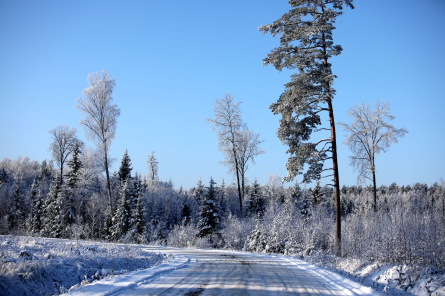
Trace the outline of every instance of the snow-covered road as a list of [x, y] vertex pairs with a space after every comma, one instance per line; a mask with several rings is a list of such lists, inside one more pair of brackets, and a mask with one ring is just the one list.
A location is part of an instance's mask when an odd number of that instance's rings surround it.
[[100, 281], [86, 286], [71, 292], [70, 295], [244, 295], [338, 295], [380, 295], [376, 291], [352, 281], [333, 272], [325, 270], [305, 262], [287, 257], [262, 255], [237, 252], [210, 250], [199, 250], [144, 246], [146, 249], [173, 255], [173, 260], [150, 269], [142, 271], [132, 272], [122, 276]]

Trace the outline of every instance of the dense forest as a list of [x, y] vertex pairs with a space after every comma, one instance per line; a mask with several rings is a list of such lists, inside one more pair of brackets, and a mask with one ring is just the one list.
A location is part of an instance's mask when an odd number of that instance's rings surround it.
[[[314, 251], [330, 254], [335, 253], [335, 218], [333, 189], [327, 186], [321, 187], [318, 183], [311, 188], [297, 184], [284, 188], [279, 175], [271, 175], [262, 186], [255, 180], [244, 187], [241, 213], [236, 184], [217, 183], [213, 180], [197, 180], [197, 186], [190, 189], [176, 188], [172, 181], [165, 182], [158, 179], [157, 172], [158, 163], [153, 153], [149, 156], [147, 176], [132, 172], [130, 156], [125, 151], [119, 170], [110, 175], [112, 203], [109, 207], [106, 179], [103, 175], [104, 168], [96, 151], [78, 147], [68, 160], [64, 178], [60, 178], [60, 170], [54, 167], [53, 161], [38, 162], [28, 158], [4, 159], [0, 162], [0, 234], [17, 234], [33, 236], [157, 244], [185, 247], [221, 248], [266, 253], [289, 254], [309, 254]], [[400, 186], [396, 184], [377, 187], [377, 209], [373, 205], [373, 187], [343, 186], [341, 190], [342, 244], [343, 256], [383, 262], [395, 262], [445, 267], [445, 183], [430, 185], [417, 183], [412, 185]]]

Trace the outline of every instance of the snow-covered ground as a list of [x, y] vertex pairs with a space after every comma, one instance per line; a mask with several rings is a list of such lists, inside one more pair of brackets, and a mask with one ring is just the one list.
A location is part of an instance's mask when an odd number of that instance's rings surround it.
[[344, 259], [317, 254], [306, 256], [301, 260], [295, 257], [255, 254], [231, 251], [184, 249], [139, 245], [126, 245], [68, 240], [5, 236], [0, 236], [0, 295], [47, 295], [65, 293], [72, 295], [156, 295], [160, 294], [177, 295], [277, 295], [299, 294], [336, 295], [431, 295], [436, 296], [445, 295], [445, 273], [432, 267], [424, 268], [372, 263], [364, 263], [349, 259]]
[[190, 263], [190, 259], [184, 256], [169, 256], [168, 260], [157, 266], [142, 270], [126, 273], [128, 274], [108, 278], [80, 287], [75, 287], [65, 295], [77, 296], [100, 295], [115, 295], [119, 293], [127, 291], [137, 287], [165, 273], [170, 272], [185, 267]]
[[320, 253], [313, 253], [309, 256], [303, 256], [302, 254], [296, 257], [312, 263], [316, 265], [336, 272], [377, 290], [385, 292], [390, 295], [402, 295], [445, 296], [445, 270], [438, 269], [433, 266], [422, 267], [418, 266], [411, 266], [404, 264], [394, 264], [363, 261], [356, 259], [341, 258]]
[[85, 285], [100, 279], [111, 278], [115, 275], [127, 274], [133, 271], [150, 268], [169, 259], [163, 255], [143, 249], [136, 245], [125, 245], [69, 240], [12, 236], [0, 236], [0, 295], [51, 295], [66, 292], [72, 287]]

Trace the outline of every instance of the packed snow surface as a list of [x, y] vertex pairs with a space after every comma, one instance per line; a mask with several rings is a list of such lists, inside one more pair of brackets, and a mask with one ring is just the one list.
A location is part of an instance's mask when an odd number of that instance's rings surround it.
[[351, 280], [336, 273], [316, 266], [304, 261], [288, 257], [263, 255], [240, 252], [212, 250], [198, 250], [143, 246], [145, 250], [167, 254], [175, 259], [144, 271], [133, 272], [122, 276], [93, 283], [70, 292], [68, 295], [210, 295], [293, 295], [297, 294], [318, 295], [384, 295], [379, 292]]

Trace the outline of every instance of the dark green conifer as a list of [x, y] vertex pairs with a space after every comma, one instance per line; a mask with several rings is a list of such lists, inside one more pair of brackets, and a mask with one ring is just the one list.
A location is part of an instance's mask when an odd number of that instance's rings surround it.
[[128, 154], [128, 152], [126, 149], [125, 152], [121, 161], [121, 163], [118, 174], [119, 175], [119, 179], [121, 183], [121, 184], [129, 178], [131, 178], [131, 173], [132, 169], [131, 164], [131, 160]]
[[68, 179], [67, 184], [70, 189], [74, 189], [79, 179], [80, 175], [80, 171], [83, 166], [83, 165], [80, 159], [81, 149], [81, 142], [77, 141], [76, 142], [74, 146], [72, 157], [67, 163], [67, 165], [70, 169], [70, 170], [67, 175], [66, 175]]
[[220, 207], [219, 199], [218, 194], [218, 190], [215, 185], [216, 184], [211, 177], [210, 186], [206, 188], [204, 198], [201, 203], [199, 210], [199, 220], [197, 225], [198, 233], [198, 237], [205, 237], [219, 232], [222, 228], [222, 211]]

